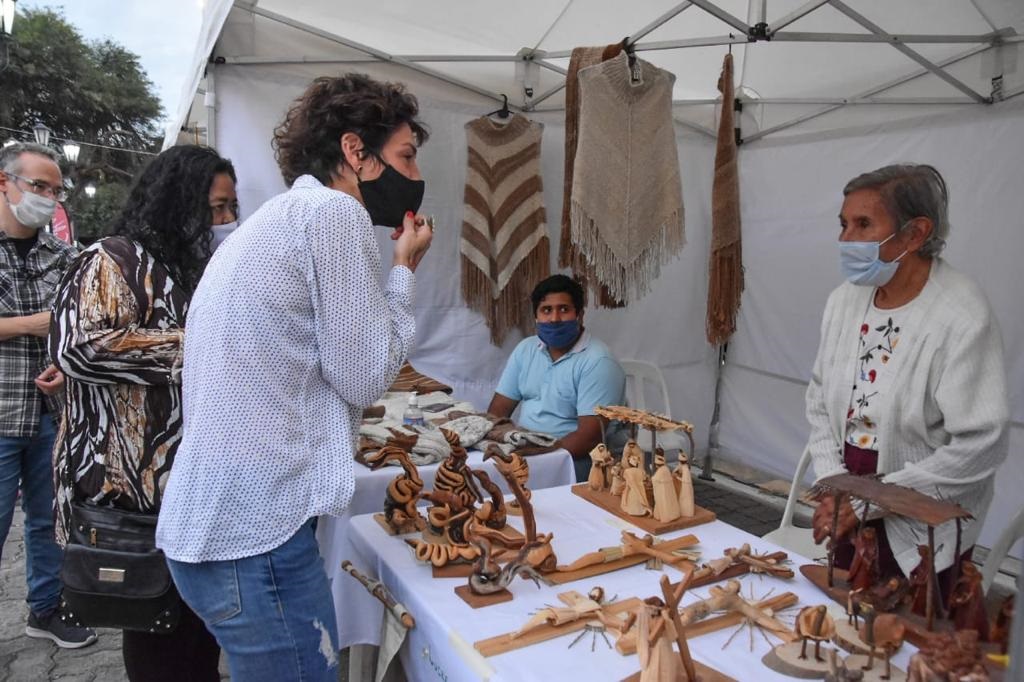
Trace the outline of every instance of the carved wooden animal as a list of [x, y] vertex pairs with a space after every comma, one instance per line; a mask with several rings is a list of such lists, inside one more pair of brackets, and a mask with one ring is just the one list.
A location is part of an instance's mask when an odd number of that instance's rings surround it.
[[[529, 478], [529, 465], [527, 460], [517, 452], [506, 454], [500, 447], [492, 443], [485, 450], [484, 460], [493, 459], [495, 466], [505, 480], [514, 479], [519, 486], [527, 502], [533, 494], [526, 486]], [[518, 496], [516, 501], [509, 504], [512, 506], [519, 507]]]
[[879, 574], [878, 551], [877, 535], [875, 529], [869, 525], [861, 529], [854, 540], [855, 553], [848, 574], [848, 580], [852, 590], [867, 590], [878, 582]]
[[550, 543], [554, 534], [537, 535], [536, 520], [528, 492], [521, 481], [524, 468], [528, 476], [528, 469], [522, 457], [516, 453], [507, 456], [498, 446], [491, 444], [485, 451], [484, 460], [494, 458], [496, 467], [506, 481], [522, 511], [524, 530], [527, 544], [532, 546], [526, 558], [530, 565], [539, 571], [545, 572], [556, 570], [557, 558]]
[[835, 624], [832, 618], [828, 615], [826, 606], [821, 605], [814, 607], [806, 607], [801, 610], [797, 618], [795, 629], [802, 640], [800, 659], [807, 659], [806, 648], [808, 641], [815, 642], [814, 657], [819, 663], [824, 661], [820, 654], [820, 645], [822, 641], [830, 641], [835, 634]]
[[609, 485], [609, 474], [608, 470], [614, 460], [610, 452], [604, 443], [600, 443], [592, 449], [589, 454], [592, 461], [590, 473], [588, 477], [588, 486], [591, 490], [598, 491], [605, 490]]
[[950, 597], [950, 614], [957, 630], [976, 630], [981, 641], [986, 641], [988, 637], [988, 618], [985, 606], [985, 599], [981, 573], [971, 561], [966, 560], [961, 563], [961, 573]]
[[864, 621], [858, 632], [862, 641], [869, 646], [868, 661], [862, 669], [866, 671], [872, 670], [876, 649], [882, 650], [885, 661], [885, 673], [879, 677], [884, 680], [890, 679], [891, 673], [891, 667], [890, 660], [893, 653], [902, 645], [905, 635], [905, 626], [901, 618], [892, 614], [880, 614], [870, 605], [862, 604], [860, 608]]
[[480, 555], [474, 563], [474, 569], [469, 578], [468, 582], [470, 589], [473, 593], [481, 595], [490, 594], [504, 590], [517, 575], [530, 579], [540, 588], [538, 572], [527, 562], [528, 553], [535, 548], [528, 544], [523, 546], [515, 558], [501, 567], [493, 558], [491, 543], [485, 538], [475, 537], [470, 541], [480, 550]]
[[411, 461], [408, 454], [398, 447], [386, 446], [365, 459], [368, 466], [375, 470], [391, 462], [397, 462], [404, 472], [388, 484], [384, 506], [385, 518], [389, 526], [397, 533], [411, 532], [415, 530], [423, 530], [427, 524], [415, 505], [424, 486], [416, 467]]
[[676, 490], [674, 477], [666, 463], [664, 452], [661, 448], [657, 446], [655, 457], [655, 472], [652, 478], [652, 489], [654, 500], [653, 516], [660, 521], [667, 522], [680, 518], [682, 514], [679, 503], [679, 498]]

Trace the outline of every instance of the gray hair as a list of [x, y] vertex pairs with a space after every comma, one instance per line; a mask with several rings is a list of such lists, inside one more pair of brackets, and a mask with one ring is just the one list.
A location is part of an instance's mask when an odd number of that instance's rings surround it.
[[947, 185], [938, 170], [932, 166], [924, 164], [895, 164], [862, 174], [849, 181], [843, 189], [843, 196], [859, 190], [870, 189], [878, 192], [886, 209], [898, 230], [914, 218], [925, 217], [932, 221], [932, 233], [917, 252], [924, 257], [933, 258], [939, 255], [945, 246], [950, 230], [948, 218], [948, 196]]
[[17, 143], [9, 145], [0, 149], [0, 170], [16, 174], [20, 174], [21, 170], [21, 165], [20, 160], [22, 155], [26, 153], [31, 153], [46, 157], [51, 160], [59, 166], [60, 160], [60, 155], [52, 148], [35, 143], [29, 142], [24, 143]]

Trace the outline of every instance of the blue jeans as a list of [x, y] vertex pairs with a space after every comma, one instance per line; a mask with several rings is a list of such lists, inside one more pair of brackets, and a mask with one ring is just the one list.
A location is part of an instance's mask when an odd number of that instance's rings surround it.
[[338, 675], [337, 626], [330, 589], [310, 519], [284, 544], [266, 553], [237, 560], [186, 563], [167, 559], [171, 574], [182, 598], [202, 619], [227, 655], [232, 679], [241, 682], [317, 681], [336, 682]]
[[27, 602], [32, 612], [39, 616], [44, 616], [58, 608], [61, 589], [60, 575], [63, 553], [54, 540], [54, 500], [52, 454], [55, 437], [55, 426], [50, 414], [42, 414], [38, 433], [33, 437], [0, 437], [0, 556], [12, 522], [20, 478], [22, 494], [22, 508], [25, 514], [25, 530], [24, 535], [26, 556]]

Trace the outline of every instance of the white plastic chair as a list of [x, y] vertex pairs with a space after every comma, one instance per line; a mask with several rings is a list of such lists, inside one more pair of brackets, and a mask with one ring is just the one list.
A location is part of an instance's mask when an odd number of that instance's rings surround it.
[[810, 450], [805, 450], [799, 462], [793, 479], [785, 508], [779, 527], [762, 537], [764, 539], [808, 559], [812, 559], [823, 554], [823, 545], [819, 546], [814, 543], [812, 529], [796, 527], [792, 521], [803, 477], [811, 461]]
[[[649, 362], [636, 360], [623, 360], [619, 362], [626, 375], [626, 401], [629, 406], [641, 410], [648, 409], [645, 398], [644, 381], [650, 381], [660, 392], [662, 406], [649, 408], [671, 418], [671, 409], [667, 384], [659, 367]], [[658, 431], [656, 443], [666, 451], [681, 450], [687, 453], [691, 463], [694, 453], [690, 452], [690, 441], [684, 434], [672, 431]], [[646, 452], [652, 451], [651, 434], [647, 429], [640, 429], [637, 435], [637, 445]]]
[[988, 591], [1010, 549], [1016, 541], [1024, 536], [1024, 508], [1022, 508], [1011, 520], [989, 552], [982, 569], [984, 591]]

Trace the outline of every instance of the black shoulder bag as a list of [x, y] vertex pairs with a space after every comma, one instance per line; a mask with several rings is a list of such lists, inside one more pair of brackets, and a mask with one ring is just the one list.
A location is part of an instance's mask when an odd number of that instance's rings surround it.
[[181, 600], [173, 583], [163, 552], [154, 546], [157, 515], [126, 511], [110, 507], [72, 501], [71, 524], [62, 567], [64, 612], [69, 621], [78, 626], [102, 627], [162, 633], [172, 632], [178, 624]]

